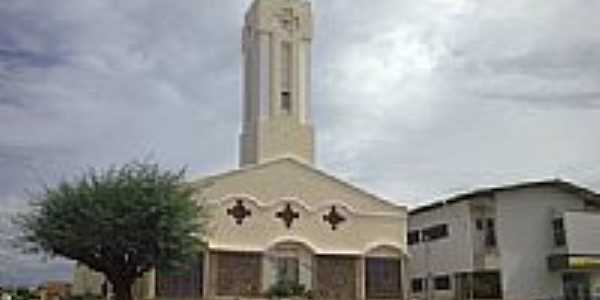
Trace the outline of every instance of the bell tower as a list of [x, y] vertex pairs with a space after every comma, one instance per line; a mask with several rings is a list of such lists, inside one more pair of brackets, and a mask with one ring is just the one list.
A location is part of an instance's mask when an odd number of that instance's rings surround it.
[[314, 160], [314, 133], [310, 116], [311, 48], [313, 30], [310, 1], [302, 0], [255, 0], [245, 17], [245, 23], [242, 36], [244, 89], [243, 102], [243, 122], [240, 140], [240, 165], [257, 164], [269, 160], [285, 156], [291, 156], [312, 164]]

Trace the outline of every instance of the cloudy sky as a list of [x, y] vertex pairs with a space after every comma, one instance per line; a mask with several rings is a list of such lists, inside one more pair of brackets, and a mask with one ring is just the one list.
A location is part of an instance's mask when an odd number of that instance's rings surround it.
[[[411, 206], [477, 187], [537, 179], [560, 177], [600, 191], [600, 35], [599, 0], [525, 0], [503, 1], [460, 0], [313, 0], [317, 27], [313, 50], [313, 101], [319, 167], [384, 197]], [[171, 167], [188, 166], [192, 176], [214, 173], [237, 167], [237, 136], [240, 130], [240, 28], [249, 0], [185, 0], [163, 1], [137, 0], [1, 0], [0, 5], [0, 233], [0, 283], [26, 283], [72, 276], [70, 263], [58, 260], [43, 262], [40, 258], [18, 255], [2, 243], [10, 230], [8, 216], [25, 208], [26, 190], [76, 174], [87, 166], [104, 166], [146, 156]]]

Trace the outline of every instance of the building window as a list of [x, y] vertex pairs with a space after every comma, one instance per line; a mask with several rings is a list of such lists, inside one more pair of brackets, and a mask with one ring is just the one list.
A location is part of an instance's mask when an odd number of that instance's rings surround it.
[[259, 296], [261, 292], [261, 276], [262, 258], [261, 254], [255, 253], [229, 252], [211, 252], [211, 258], [214, 254], [216, 261], [216, 281], [213, 287], [217, 296], [241, 296], [252, 297]]
[[430, 227], [423, 230], [423, 241], [431, 241], [444, 238], [449, 236], [448, 224], [441, 224], [434, 226]]
[[277, 257], [277, 280], [280, 282], [290, 283], [297, 284], [299, 283], [299, 261], [297, 257]]
[[600, 211], [600, 205], [597, 203], [590, 201], [586, 201], [584, 202], [585, 210], [588, 211]]
[[420, 232], [419, 230], [415, 230], [413, 231], [409, 231], [407, 237], [407, 241], [408, 245], [418, 244], [420, 241]]
[[497, 271], [487, 271], [485, 272], [463, 273], [456, 274], [455, 282], [456, 296], [459, 299], [502, 299], [501, 273]]
[[357, 258], [352, 256], [338, 255], [316, 255], [316, 286], [314, 292], [317, 299], [356, 299], [356, 291], [359, 284], [363, 284], [357, 279]]
[[565, 246], [566, 244], [566, 235], [564, 227], [564, 222], [563, 218], [556, 218], [558, 219], [554, 219], [552, 223], [553, 225], [554, 245], [558, 247]]
[[253, 119], [252, 110], [251, 104], [249, 100], [249, 96], [250, 86], [252, 85], [252, 81], [250, 76], [251, 70], [251, 64], [252, 64], [250, 51], [245, 51], [243, 59], [244, 59], [245, 69], [244, 75], [245, 87], [246, 98], [244, 102], [243, 108], [244, 110], [245, 122], [249, 122]]
[[292, 43], [285, 41], [281, 45], [281, 60], [280, 64], [281, 64], [280, 68], [281, 72], [280, 77], [281, 75], [281, 89], [284, 91], [290, 91], [291, 87], [291, 83], [292, 61]]
[[578, 273], [574, 272], [572, 273], [563, 273], [562, 276], [563, 292], [564, 298], [562, 299], [569, 300], [594, 299], [597, 297], [591, 297], [590, 292], [595, 294], [598, 290], [598, 288], [593, 286], [593, 280], [592, 282], [589, 273]]
[[450, 278], [448, 275], [445, 275], [441, 276], [436, 276], [434, 279], [434, 288], [437, 290], [450, 290]]
[[288, 92], [282, 92], [281, 97], [281, 108], [285, 113], [290, 114], [291, 114], [292, 110], [292, 106], [290, 93]]
[[411, 288], [413, 293], [418, 293], [423, 292], [424, 288], [424, 280], [421, 278], [413, 278], [411, 281]]
[[281, 47], [281, 63], [280, 61], [281, 68], [280, 72], [281, 80], [281, 108], [283, 112], [287, 114], [291, 114], [293, 108], [291, 96], [292, 84], [292, 59], [293, 55], [292, 50], [292, 44], [287, 41], [283, 41]]
[[476, 229], [479, 230], [483, 230], [483, 220], [481, 219], [477, 219], [476, 222]]
[[396, 298], [401, 297], [402, 293], [401, 276], [401, 262], [399, 259], [389, 258], [366, 258], [366, 290], [367, 298]]
[[496, 247], [497, 245], [496, 233], [495, 226], [495, 220], [491, 218], [489, 218], [486, 223], [485, 240], [485, 245], [488, 247]]

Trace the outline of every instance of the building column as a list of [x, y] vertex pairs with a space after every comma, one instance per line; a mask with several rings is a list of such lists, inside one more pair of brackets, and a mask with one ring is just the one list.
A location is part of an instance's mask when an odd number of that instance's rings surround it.
[[402, 292], [402, 296], [405, 300], [409, 299], [410, 288], [410, 280], [407, 267], [409, 259], [407, 255], [406, 254], [402, 254], [401, 259], [401, 278]]
[[366, 299], [366, 260], [364, 256], [362, 256], [356, 260], [356, 295], [357, 299], [363, 300]]
[[208, 254], [206, 260], [207, 263], [205, 267], [205, 274], [206, 276], [204, 280], [205, 284], [204, 289], [205, 287], [204, 295], [206, 299], [211, 299], [215, 297], [217, 293], [217, 289], [218, 261], [218, 253], [211, 251], [207, 251]]
[[312, 278], [311, 276], [313, 299], [314, 298], [318, 299], [317, 291], [320, 289], [319, 282], [317, 278], [318, 271], [318, 262], [317, 255], [313, 254], [312, 276]]
[[208, 299], [211, 295], [210, 293], [211, 289], [210, 279], [211, 261], [211, 254], [210, 252], [207, 248], [204, 253], [203, 257], [202, 290], [202, 295], [204, 299]]

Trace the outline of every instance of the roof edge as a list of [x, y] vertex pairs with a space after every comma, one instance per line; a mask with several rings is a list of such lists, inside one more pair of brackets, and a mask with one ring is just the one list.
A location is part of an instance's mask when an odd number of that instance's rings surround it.
[[493, 195], [494, 193], [520, 189], [536, 187], [551, 186], [557, 187], [567, 192], [576, 194], [586, 200], [593, 201], [600, 204], [600, 194], [588, 188], [586, 188], [563, 179], [557, 178], [552, 179], [533, 181], [526, 181], [513, 184], [476, 189], [472, 191], [458, 194], [447, 199], [440, 200], [414, 208], [414, 209], [409, 210], [409, 215], [415, 215], [439, 208], [449, 204], [453, 204], [464, 201], [469, 201], [477, 197], [483, 196], [484, 197]]
[[284, 156], [276, 158], [260, 163], [244, 166], [240, 168], [231, 170], [216, 174], [191, 180], [189, 184], [195, 185], [204, 183], [210, 186], [210, 181], [219, 179], [228, 176], [244, 172], [262, 168], [284, 161], [288, 161], [305, 168], [317, 173], [355, 191], [363, 194], [375, 200], [398, 209], [402, 209], [408, 212], [408, 207], [405, 205], [398, 204], [375, 194], [367, 191], [326, 172], [304, 161], [293, 156]]

